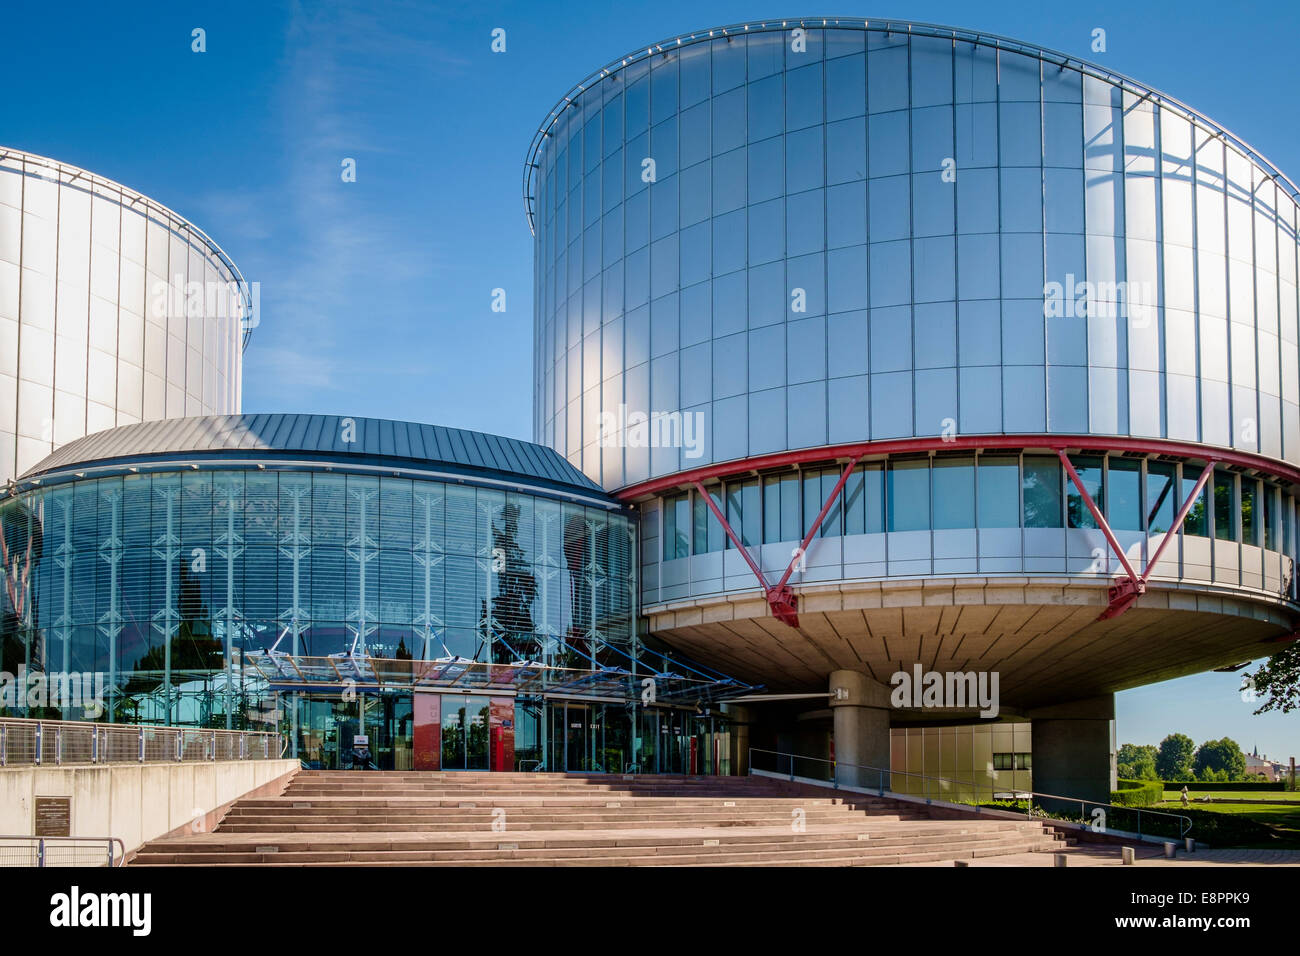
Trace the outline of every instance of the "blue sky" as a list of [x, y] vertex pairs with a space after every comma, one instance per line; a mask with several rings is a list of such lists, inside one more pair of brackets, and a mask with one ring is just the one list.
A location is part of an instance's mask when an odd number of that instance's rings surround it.
[[[1300, 175], [1300, 136], [1294, 121], [1296, 7], [1236, 2], [1226, 20], [1223, 5], [1204, 2], [1050, 4], [961, 2], [801, 8], [766, 2], [478, 3], [468, 6], [409, 2], [297, 3], [272, 1], [187, 3], [167, 2], [8, 5], [0, 51], [8, 88], [0, 104], [0, 142], [91, 169], [152, 196], [203, 227], [261, 287], [262, 317], [245, 357], [245, 409], [384, 417], [449, 424], [531, 438], [531, 239], [522, 211], [520, 176], [530, 138], [556, 99], [591, 70], [645, 43], [717, 24], [790, 15], [890, 16], [988, 30], [1092, 59], [1188, 102], [1231, 129], [1295, 178]], [[1254, 718], [1236, 691], [1239, 675], [1201, 675], [1119, 695], [1120, 741], [1155, 742], [1174, 729], [1201, 740], [1226, 734], [1275, 756], [1296, 752], [1296, 718]], [[507, 53], [490, 52], [491, 30], [506, 29]], [[357, 160], [357, 182], [340, 181], [343, 157]], [[190, 52], [193, 28], [206, 30], [207, 53]], [[1106, 29], [1107, 52], [1089, 50], [1095, 27]], [[491, 311], [492, 289], [506, 289], [506, 312]]]

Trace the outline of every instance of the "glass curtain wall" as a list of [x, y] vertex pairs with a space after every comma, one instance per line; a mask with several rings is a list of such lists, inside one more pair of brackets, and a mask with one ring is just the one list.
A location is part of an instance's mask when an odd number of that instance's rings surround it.
[[[265, 649], [318, 657], [349, 652], [381, 658], [424, 660], [453, 655], [500, 664], [525, 658], [560, 667], [618, 666], [634, 672], [641, 652], [634, 625], [634, 529], [626, 516], [531, 495], [458, 484], [325, 472], [236, 470], [190, 470], [67, 482], [5, 499], [0, 508], [6, 586], [0, 599], [0, 670], [101, 672], [110, 688], [107, 721], [243, 728], [256, 720], [266, 688], [239, 665], [244, 654]], [[57, 717], [50, 708], [6, 708], [9, 715]]]

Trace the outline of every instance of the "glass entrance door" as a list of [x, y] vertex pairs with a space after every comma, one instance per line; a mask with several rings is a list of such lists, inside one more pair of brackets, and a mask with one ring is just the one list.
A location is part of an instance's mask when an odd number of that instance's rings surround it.
[[591, 770], [588, 752], [589, 736], [589, 709], [584, 705], [578, 705], [566, 702], [565, 737], [565, 771]]
[[295, 705], [298, 709], [298, 724], [297, 755], [310, 769], [339, 770], [350, 768], [354, 737], [360, 732], [360, 702], [356, 699], [349, 701], [296, 694]]
[[440, 718], [442, 743], [441, 766], [443, 770], [480, 770], [485, 771], [489, 769], [489, 698], [469, 695], [442, 695], [440, 701]]
[[379, 770], [412, 770], [413, 704], [411, 695], [366, 694], [362, 696], [364, 732], [369, 738], [372, 761]]

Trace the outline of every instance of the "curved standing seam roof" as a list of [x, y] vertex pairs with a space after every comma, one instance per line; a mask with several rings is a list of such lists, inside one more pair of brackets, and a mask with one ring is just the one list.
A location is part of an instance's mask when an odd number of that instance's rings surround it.
[[365, 418], [352, 418], [355, 441], [344, 441], [344, 416], [293, 414], [240, 414], [167, 419], [124, 426], [94, 433], [60, 447], [22, 476], [22, 480], [80, 465], [130, 460], [163, 460], [181, 455], [195, 455], [219, 459], [223, 452], [249, 458], [249, 453], [264, 452], [273, 457], [303, 456], [345, 462], [350, 458], [372, 462], [377, 459], [446, 467], [465, 472], [542, 481], [605, 497], [604, 491], [554, 450], [521, 440], [435, 425]]

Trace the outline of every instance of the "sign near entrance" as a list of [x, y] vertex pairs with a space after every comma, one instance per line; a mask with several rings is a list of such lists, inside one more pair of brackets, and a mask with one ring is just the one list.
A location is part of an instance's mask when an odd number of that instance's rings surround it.
[[40, 837], [70, 836], [71, 797], [36, 797], [34, 805], [34, 835]]

